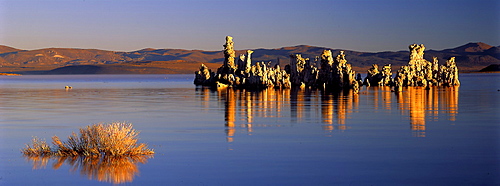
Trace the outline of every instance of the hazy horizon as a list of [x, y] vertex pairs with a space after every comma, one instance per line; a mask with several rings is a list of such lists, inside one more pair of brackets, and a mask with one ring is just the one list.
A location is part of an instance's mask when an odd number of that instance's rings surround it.
[[218, 51], [222, 49], [225, 35], [234, 36], [236, 50], [264, 48], [271, 49], [289, 46], [307, 45], [338, 49], [371, 52], [406, 50], [408, 45], [414, 43], [424, 43], [428, 49], [439, 50], [456, 47], [472, 42], [481, 42], [494, 46], [500, 45], [499, 27], [500, 3], [494, 0], [484, 0], [480, 1], [464, 0], [455, 1], [445, 0], [398, 1], [394, 0], [371, 1], [365, 0], [353, 1], [317, 0], [309, 1], [297, 0], [293, 1], [275, 0], [266, 1], [190, 0], [161, 1], [155, 0], [139, 1], [89, 0], [74, 1], [54, 0], [0, 0], [0, 44], [20, 49], [29, 50], [47, 48], [66, 48], [97, 49], [115, 51], [134, 51], [146, 48]]

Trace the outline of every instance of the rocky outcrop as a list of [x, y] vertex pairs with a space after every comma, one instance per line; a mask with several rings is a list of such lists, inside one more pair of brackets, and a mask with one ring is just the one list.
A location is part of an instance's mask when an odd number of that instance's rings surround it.
[[[285, 67], [286, 71], [290, 73], [290, 77], [292, 86], [304, 88], [337, 89], [354, 89], [356, 93], [359, 88], [359, 84], [355, 77], [355, 71], [353, 71], [350, 64], [348, 64], [343, 51], [340, 51], [339, 55], [335, 58], [332, 57], [332, 52], [329, 50], [324, 50], [320, 56], [316, 57], [315, 63], [311, 63], [310, 58], [302, 58], [301, 54], [290, 55], [290, 64]], [[319, 68], [317, 64], [319, 58], [321, 58]]]
[[290, 64], [285, 66], [283, 71], [278, 63], [272, 67], [270, 62], [258, 62], [252, 65], [251, 56], [253, 51], [249, 50], [239, 56], [237, 63], [235, 65], [235, 58], [234, 43], [231, 36], [227, 36], [224, 46], [224, 62], [222, 66], [217, 69], [217, 73], [213, 73], [205, 65], [201, 65], [200, 70], [195, 72], [196, 76], [193, 84], [214, 87], [229, 87], [253, 89], [278, 88], [289, 88], [293, 87], [330, 90], [351, 89], [356, 93], [363, 84], [367, 86], [395, 86], [395, 90], [399, 91], [406, 86], [455, 86], [460, 84], [458, 77], [458, 69], [455, 63], [455, 58], [453, 57], [448, 60], [445, 65], [439, 66], [437, 57], [431, 62], [424, 59], [424, 53], [425, 47], [422, 43], [421, 45], [413, 44], [409, 46], [410, 52], [408, 65], [401, 66], [394, 79], [393, 77], [391, 64], [385, 64], [380, 71], [377, 64], [373, 64], [367, 73], [366, 77], [363, 82], [360, 74], [357, 75], [345, 58], [344, 51], [340, 51], [338, 55], [334, 58], [330, 50], [323, 50], [321, 56], [317, 56], [313, 62], [308, 58], [303, 58], [301, 54], [294, 54], [290, 55]]
[[387, 64], [383, 67], [381, 72], [378, 70], [378, 66], [377, 64], [373, 64], [371, 68], [367, 71], [367, 75], [363, 83], [364, 85], [369, 86], [392, 86], [393, 84], [392, 71], [391, 64]]
[[195, 72], [195, 77], [194, 84], [199, 85], [209, 85], [213, 83], [213, 77], [215, 77], [215, 73], [211, 72], [211, 71], [208, 67], [201, 63], [200, 70]]
[[217, 69], [217, 73], [213, 73], [206, 66], [202, 64], [199, 71], [195, 72], [195, 77], [194, 84], [198, 85], [216, 87], [230, 87], [256, 89], [263, 89], [271, 87], [280, 88], [291, 88], [290, 75], [278, 65], [271, 67], [270, 63], [258, 62], [254, 65], [251, 65], [251, 55], [254, 51], [247, 50], [246, 55], [240, 55], [237, 64], [235, 64], [235, 59], [234, 43], [231, 36], [227, 36], [224, 46], [224, 62], [222, 66]]
[[448, 59], [445, 65], [439, 65], [436, 57], [433, 58], [433, 62], [430, 62], [424, 59], [424, 53], [425, 47], [423, 44], [417, 45], [418, 44], [413, 44], [409, 46], [410, 52], [410, 57], [408, 65], [401, 67], [398, 71], [394, 80], [395, 91], [401, 91], [402, 87], [409, 86], [421, 86], [425, 87], [436, 86], [456, 86], [460, 85], [458, 77], [458, 69], [455, 62], [455, 56]]
[[398, 70], [394, 79], [392, 79], [391, 65], [389, 64], [384, 66], [381, 72], [378, 69], [378, 65], [373, 63], [372, 67], [367, 72], [367, 76], [365, 79], [364, 84], [368, 86], [394, 86], [396, 91], [401, 91], [404, 86], [421, 86], [425, 87], [436, 86], [455, 86], [460, 85], [458, 78], [458, 69], [456, 65], [454, 56], [448, 59], [445, 65], [439, 66], [437, 57], [433, 57], [433, 62], [430, 62], [424, 59], [424, 54], [425, 46], [422, 44], [413, 44], [409, 46], [410, 53], [408, 65], [403, 66]]
[[309, 58], [302, 58], [301, 54], [297, 54], [293, 55], [290, 55], [290, 65], [288, 65], [284, 68], [290, 73], [290, 80], [293, 86], [305, 88], [306, 87], [312, 87], [316, 86], [316, 82], [318, 75], [318, 70], [315, 66], [311, 64]]
[[444, 67], [439, 69], [441, 70], [439, 72], [441, 75], [442, 79], [438, 79], [441, 81], [437, 82], [445, 86], [455, 86], [460, 85], [460, 82], [458, 78], [458, 68], [456, 65], [455, 61], [455, 57], [450, 57], [449, 61], [448, 59]]
[[321, 66], [319, 70], [316, 64], [319, 58], [318, 56], [313, 64], [308, 58], [304, 58], [299, 54], [290, 55], [290, 64], [285, 66], [284, 70], [277, 64], [271, 68], [271, 63], [259, 62], [252, 66], [251, 55], [253, 51], [249, 50], [244, 54], [240, 54], [237, 64], [234, 63], [235, 54], [232, 37], [227, 35], [224, 47], [224, 62], [222, 66], [218, 68], [217, 73], [212, 73], [205, 65], [201, 65], [200, 70], [195, 72], [195, 77], [194, 84], [199, 85], [215, 87], [229, 87], [255, 89], [276, 88], [289, 88], [293, 87], [308, 88], [337, 89], [352, 89], [358, 92], [360, 83], [355, 76], [355, 71], [353, 71], [350, 64], [348, 64], [343, 51], [334, 59], [330, 50], [324, 50], [321, 56]]
[[347, 63], [345, 56], [344, 51], [340, 51], [336, 58], [333, 58], [330, 50], [324, 50], [321, 56], [321, 64], [320, 75], [318, 79], [319, 87], [326, 89], [353, 89], [357, 93], [360, 85], [356, 79], [356, 73], [352, 69], [351, 65]]

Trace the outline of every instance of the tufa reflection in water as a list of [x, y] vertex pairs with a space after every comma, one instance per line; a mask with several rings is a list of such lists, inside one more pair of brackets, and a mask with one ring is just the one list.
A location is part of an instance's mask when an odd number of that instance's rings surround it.
[[208, 104], [210, 99], [217, 99], [225, 111], [225, 122], [227, 141], [232, 142], [238, 126], [245, 129], [248, 134], [252, 133], [254, 127], [282, 127], [282, 124], [256, 123], [256, 118], [290, 118], [290, 123], [318, 123], [322, 123], [321, 128], [326, 131], [338, 130], [342, 131], [352, 128], [348, 124], [348, 120], [351, 119], [353, 113], [359, 112], [360, 100], [372, 99], [362, 103], [374, 110], [380, 109], [389, 110], [397, 108], [403, 116], [409, 116], [411, 130], [415, 137], [425, 137], [425, 129], [426, 120], [438, 121], [440, 113], [448, 120], [453, 121], [458, 113], [458, 87], [432, 87], [428, 89], [421, 87], [405, 87], [403, 91], [393, 92], [390, 87], [368, 87], [362, 90], [361, 94], [355, 94], [350, 90], [335, 92], [323, 92], [319, 90], [299, 89], [269, 89], [258, 91], [252, 91], [241, 89], [226, 88], [218, 89], [211, 89], [200, 87], [196, 89], [200, 96], [202, 106], [206, 108], [210, 107]]
[[458, 113], [458, 86], [451, 87], [434, 87], [429, 90], [426, 90], [421, 87], [409, 87], [403, 92], [398, 92], [396, 93], [398, 108], [404, 112], [402, 114], [409, 115], [410, 121], [411, 129], [416, 137], [425, 137], [426, 126], [426, 115], [430, 119], [437, 121], [439, 118], [440, 111], [444, 111], [448, 120], [455, 121]]
[[147, 159], [153, 157], [149, 155], [135, 156], [127, 156], [123, 157], [115, 156], [47, 156], [34, 156], [24, 155], [25, 159], [33, 164], [33, 169], [43, 169], [48, 165], [49, 161], [53, 161], [52, 168], [56, 170], [60, 168], [64, 164], [69, 165], [72, 172], [79, 171], [81, 175], [85, 176], [91, 180], [97, 180], [103, 182], [109, 182], [115, 184], [130, 182], [132, 182], [135, 176], [139, 174], [138, 163], [144, 164], [147, 163]]
[[216, 98], [223, 107], [225, 111], [224, 115], [227, 139], [228, 142], [232, 142], [237, 127], [245, 128], [247, 133], [251, 134], [254, 127], [283, 127], [283, 124], [255, 123], [254, 118], [291, 118], [290, 123], [295, 123], [312, 122], [312, 118], [321, 118], [322, 128], [326, 131], [350, 129], [345, 125], [345, 121], [357, 108], [360, 95], [354, 94], [352, 90], [324, 94], [318, 90], [286, 89], [268, 89], [257, 91], [241, 89], [226, 88], [220, 89], [212, 89], [200, 87], [196, 89], [199, 93], [201, 101], [203, 107], [208, 108], [208, 103], [211, 98]]

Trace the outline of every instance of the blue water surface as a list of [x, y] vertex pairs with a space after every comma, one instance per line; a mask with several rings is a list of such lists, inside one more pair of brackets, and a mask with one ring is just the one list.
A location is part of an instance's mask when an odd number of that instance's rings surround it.
[[[378, 87], [363, 87], [357, 95], [350, 92], [324, 92], [316, 90], [279, 90], [251, 91], [226, 89], [214, 90], [193, 86], [193, 75], [44, 75], [0, 76], [0, 185], [107, 185], [115, 183], [125, 183], [131, 185], [491, 185], [500, 184], [499, 163], [500, 136], [499, 119], [500, 74], [460, 74], [461, 87], [435, 87], [429, 90], [418, 88], [407, 88], [401, 93], [391, 92], [390, 88]], [[141, 162], [125, 161], [111, 165], [100, 164], [97, 168], [77, 159], [72, 163], [55, 159], [30, 159], [22, 156], [20, 150], [35, 136], [49, 141], [52, 136], [56, 135], [63, 139], [85, 126], [96, 123], [107, 123], [117, 121], [130, 122], [139, 132], [139, 142], [148, 144], [157, 153]]]

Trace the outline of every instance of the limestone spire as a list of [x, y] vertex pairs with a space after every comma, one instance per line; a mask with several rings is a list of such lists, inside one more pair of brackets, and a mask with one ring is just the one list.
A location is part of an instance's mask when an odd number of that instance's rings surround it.
[[224, 46], [224, 58], [225, 56], [224, 65], [226, 67], [228, 67], [232, 69], [235, 69], [234, 59], [235, 57], [234, 44], [232, 40], [233, 38], [230, 36], [226, 36], [226, 43], [222, 46]]

